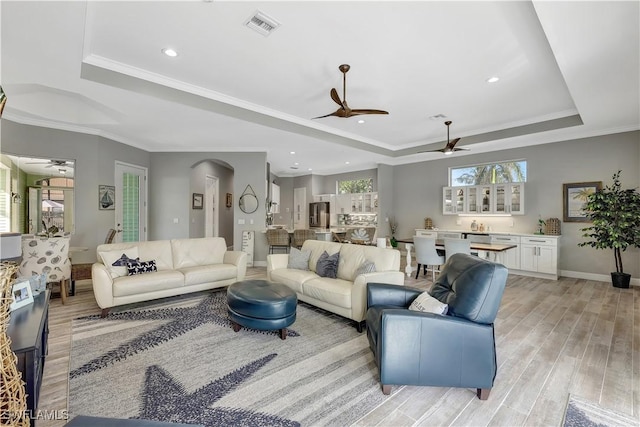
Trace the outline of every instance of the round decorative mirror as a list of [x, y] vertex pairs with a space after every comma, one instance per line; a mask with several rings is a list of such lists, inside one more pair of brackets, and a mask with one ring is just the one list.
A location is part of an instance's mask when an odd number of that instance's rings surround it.
[[258, 208], [258, 199], [255, 193], [250, 185], [247, 185], [243, 193], [239, 199], [239, 206], [241, 210], [245, 213], [251, 213], [255, 212]]

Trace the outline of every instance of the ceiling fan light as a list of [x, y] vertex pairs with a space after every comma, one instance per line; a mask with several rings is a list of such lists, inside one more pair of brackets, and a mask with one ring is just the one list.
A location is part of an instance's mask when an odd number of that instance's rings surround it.
[[164, 48], [161, 50], [164, 55], [171, 57], [177, 57], [178, 55], [177, 51], [173, 50], [175, 49], [168, 48]]
[[444, 155], [450, 155], [454, 152], [451, 150], [446, 150], [442, 153], [444, 153]]

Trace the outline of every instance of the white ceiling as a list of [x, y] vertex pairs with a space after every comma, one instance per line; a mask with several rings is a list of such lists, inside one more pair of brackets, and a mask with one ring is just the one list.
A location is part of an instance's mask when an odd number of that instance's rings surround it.
[[[379, 163], [396, 164], [441, 159], [442, 153], [417, 153], [443, 147], [446, 140], [445, 120], [452, 120], [451, 138], [461, 137], [458, 147], [472, 148], [455, 156], [640, 129], [640, 2], [580, 1], [448, 2], [422, 1], [318, 1], [36, 2], [1, 1], [2, 65], [1, 82], [9, 98], [2, 118], [23, 123], [96, 134], [151, 151], [266, 151], [272, 172], [280, 176], [331, 173], [370, 168]], [[311, 119], [337, 110], [328, 92], [335, 87], [342, 98], [342, 76], [337, 67], [344, 62], [352, 66], [347, 75], [347, 99], [352, 108], [384, 109], [390, 115]], [[266, 38], [243, 25], [258, 10], [282, 23]], [[179, 56], [171, 59], [160, 52], [165, 46], [177, 49]], [[498, 83], [486, 83], [487, 77], [500, 76]]]

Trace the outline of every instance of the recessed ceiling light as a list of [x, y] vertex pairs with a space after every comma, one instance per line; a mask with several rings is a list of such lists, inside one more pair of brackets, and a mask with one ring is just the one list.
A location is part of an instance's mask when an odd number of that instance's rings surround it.
[[308, 171], [312, 171], [312, 168], [308, 168]]
[[357, 123], [361, 124], [365, 123], [365, 120], [361, 119], [357, 121], [359, 122]]
[[495, 76], [489, 78], [485, 81], [488, 83], [494, 83], [498, 81], [499, 81], [499, 77]]
[[160, 51], [166, 55], [170, 57], [177, 57], [178, 55], [177, 51], [171, 48], [164, 48]]
[[345, 161], [345, 164], [350, 164], [350, 162], [349, 161]]
[[293, 155], [295, 154], [295, 151], [291, 151], [290, 154]]
[[297, 165], [295, 166], [299, 165], [299, 162], [295, 162], [294, 165]]

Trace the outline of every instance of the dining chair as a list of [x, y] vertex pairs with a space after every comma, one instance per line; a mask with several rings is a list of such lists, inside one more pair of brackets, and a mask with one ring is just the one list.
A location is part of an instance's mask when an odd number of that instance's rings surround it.
[[52, 238], [35, 238], [22, 240], [22, 255], [23, 259], [19, 268], [19, 273], [21, 277], [29, 277], [35, 275], [46, 274], [47, 278], [47, 284], [52, 284], [56, 283], [60, 284], [60, 289], [62, 304], [65, 304], [68, 293], [68, 288], [71, 277], [71, 263], [68, 255], [70, 239], [69, 237], [56, 237]]
[[284, 249], [288, 254], [290, 243], [289, 234], [287, 230], [283, 229], [268, 229], [266, 232], [267, 241], [269, 246], [269, 253], [273, 253], [274, 249]]
[[293, 233], [293, 246], [299, 249], [301, 248], [304, 241], [309, 240], [316, 240], [317, 238], [315, 230], [305, 229], [296, 229]]
[[470, 254], [471, 252], [470, 246], [471, 242], [470, 240], [466, 239], [444, 238], [445, 258], [445, 262], [448, 261], [451, 256], [456, 253], [461, 253]]
[[105, 244], [109, 244], [113, 243], [116, 234], [116, 230], [114, 229], [109, 229], [105, 239]]
[[423, 274], [426, 274], [429, 265], [431, 266], [432, 276], [432, 281], [435, 281], [435, 272], [439, 271], [439, 267], [445, 263], [445, 257], [438, 254], [435, 245], [436, 241], [434, 238], [418, 236], [413, 236], [416, 260], [418, 264], [415, 278], [417, 279], [419, 275], [421, 266], [423, 266]]

